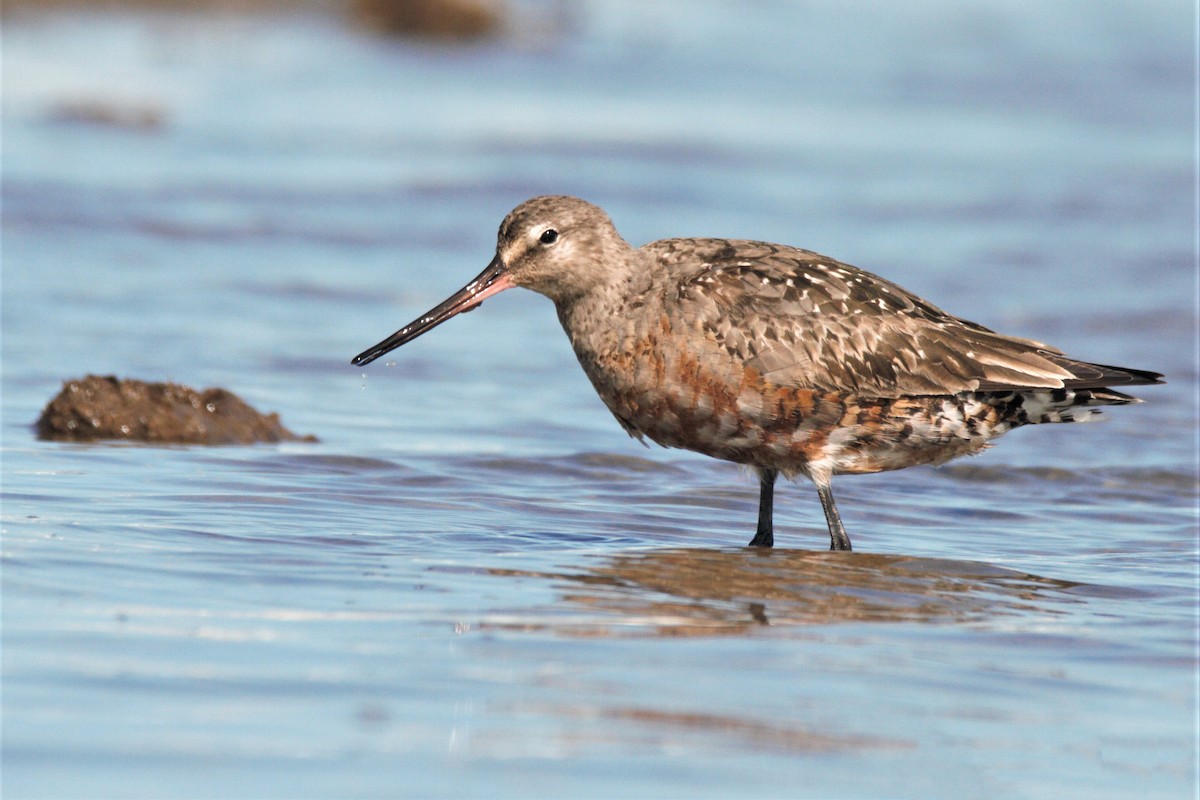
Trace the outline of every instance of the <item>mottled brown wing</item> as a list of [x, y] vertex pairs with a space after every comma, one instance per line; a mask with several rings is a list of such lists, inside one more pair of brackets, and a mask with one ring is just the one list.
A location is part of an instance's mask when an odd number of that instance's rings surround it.
[[668, 240], [648, 245], [665, 264], [676, 266], [671, 290], [678, 292], [678, 303], [667, 303], [675, 325], [692, 328], [711, 358], [732, 358], [759, 371], [770, 383], [880, 397], [958, 393], [963, 391], [1029, 388], [1093, 387], [1156, 382], [1158, 375], [1073, 361], [1054, 348], [1032, 340], [1001, 335], [975, 323], [959, 319], [885, 279], [810, 251], [758, 242], [715, 240]]

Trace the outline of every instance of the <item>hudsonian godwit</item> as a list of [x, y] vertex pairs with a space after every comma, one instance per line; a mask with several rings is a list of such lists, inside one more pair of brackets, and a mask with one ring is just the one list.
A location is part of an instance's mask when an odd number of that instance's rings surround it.
[[983, 450], [993, 438], [1024, 424], [1085, 421], [1098, 415], [1097, 407], [1139, 402], [1112, 387], [1162, 383], [1159, 373], [1078, 361], [1041, 342], [1001, 334], [949, 314], [895, 284], [866, 271], [807, 250], [765, 242], [711, 238], [666, 239], [635, 248], [624, 241], [602, 209], [572, 196], [543, 196], [521, 203], [501, 223], [495, 257], [483, 272], [448, 299], [352, 360], [362, 366], [505, 289], [523, 286], [550, 297], [582, 367], [605, 404], [630, 435], [753, 467], [761, 480], [758, 525], [750, 546], [773, 546], [773, 493], [778, 474], [807, 476], [816, 485], [834, 550], [852, 548], [830, 490], [835, 474], [870, 473], [944, 461]]

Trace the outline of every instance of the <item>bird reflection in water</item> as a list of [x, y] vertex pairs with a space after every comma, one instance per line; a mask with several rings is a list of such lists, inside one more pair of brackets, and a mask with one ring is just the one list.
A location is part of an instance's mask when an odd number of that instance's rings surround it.
[[893, 622], [972, 623], [1015, 615], [1057, 616], [1065, 613], [1064, 605], [1081, 603], [1094, 587], [1027, 574], [976, 562], [882, 554], [860, 554], [850, 558], [822, 551], [746, 549], [723, 550], [689, 549], [628, 553], [607, 557], [587, 571], [558, 573], [492, 569], [494, 575], [555, 580], [570, 611], [559, 609], [549, 618], [532, 612], [526, 619], [495, 621], [503, 628], [553, 629], [568, 635], [708, 636], [740, 633], [759, 626], [802, 626], [854, 622], [881, 623]]

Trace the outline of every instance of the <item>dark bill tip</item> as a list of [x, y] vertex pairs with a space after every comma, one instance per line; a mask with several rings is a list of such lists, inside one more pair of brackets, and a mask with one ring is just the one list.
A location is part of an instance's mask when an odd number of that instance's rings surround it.
[[354, 357], [351, 363], [356, 366], [363, 366], [410, 341], [459, 313], [468, 311], [476, 307], [489, 297], [513, 286], [498, 256], [482, 273], [461, 289], [420, 317], [400, 329], [390, 336]]

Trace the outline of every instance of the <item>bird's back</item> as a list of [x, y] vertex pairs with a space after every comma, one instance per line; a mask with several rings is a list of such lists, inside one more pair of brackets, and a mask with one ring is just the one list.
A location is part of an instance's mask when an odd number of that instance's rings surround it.
[[894, 283], [866, 271], [807, 250], [756, 241], [715, 239], [671, 239], [654, 242], [641, 249], [663, 266], [665, 307], [674, 324], [694, 329], [693, 340], [756, 370], [769, 382], [796, 387], [852, 392], [861, 396], [892, 397], [1035, 388], [1096, 388], [1160, 382], [1157, 373], [1091, 364], [1066, 357], [1060, 350], [1033, 340], [999, 334], [979, 324], [952, 315]]

